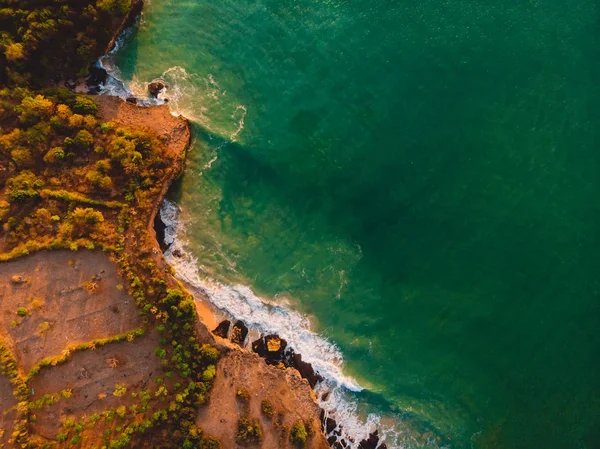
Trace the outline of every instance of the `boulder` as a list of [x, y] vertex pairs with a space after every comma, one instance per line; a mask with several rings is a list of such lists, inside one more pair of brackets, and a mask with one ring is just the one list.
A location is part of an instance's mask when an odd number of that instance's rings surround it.
[[136, 97], [131, 96], [126, 98], [126, 102], [135, 105], [137, 105], [137, 101], [138, 101]]
[[231, 324], [232, 323], [228, 320], [223, 320], [223, 321], [219, 323], [217, 327], [212, 331], [214, 335], [218, 336], [222, 338], [227, 338]]
[[243, 346], [249, 331], [247, 326], [239, 319], [234, 325], [231, 332], [230, 339], [233, 342], [241, 346]]
[[94, 87], [99, 86], [105, 84], [108, 77], [108, 73], [104, 68], [94, 65], [89, 70], [88, 76], [86, 80], [86, 85], [89, 87]]
[[378, 432], [377, 430], [370, 434], [368, 439], [362, 440], [359, 444], [359, 449], [388, 449], [385, 443], [380, 444], [379, 439]]
[[11, 283], [17, 285], [22, 284], [26, 282], [22, 275], [13, 275], [11, 278]]
[[337, 422], [333, 419], [328, 417], [325, 421], [325, 427], [326, 433], [327, 435], [332, 434], [337, 427]]
[[161, 81], [154, 81], [148, 84], [148, 91], [152, 97], [157, 98], [161, 91], [167, 87], [165, 83]]
[[275, 334], [271, 334], [257, 340], [252, 343], [252, 349], [262, 357], [264, 357], [268, 364], [277, 365], [283, 362], [284, 367], [289, 366], [285, 363], [284, 352], [287, 346], [287, 342]]
[[312, 388], [314, 388], [318, 382], [322, 381], [324, 379], [320, 375], [315, 372], [311, 364], [302, 360], [301, 354], [296, 354], [291, 348], [286, 354], [286, 365], [294, 368], [298, 370], [301, 376], [307, 380]]

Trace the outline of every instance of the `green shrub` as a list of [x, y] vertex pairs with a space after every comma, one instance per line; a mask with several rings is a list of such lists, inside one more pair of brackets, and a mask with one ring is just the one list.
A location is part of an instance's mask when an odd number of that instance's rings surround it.
[[94, 137], [89, 131], [85, 130], [80, 130], [76, 135], [74, 139], [74, 143], [80, 148], [84, 149], [88, 149], [92, 147], [94, 143]]
[[213, 380], [216, 374], [216, 369], [215, 365], [210, 364], [203, 372], [202, 375], [202, 380], [206, 381], [208, 382]]
[[49, 150], [43, 158], [44, 162], [51, 164], [55, 164], [65, 159], [65, 153], [62, 147], [54, 147]]
[[273, 406], [268, 400], [264, 400], [262, 401], [261, 402], [261, 409], [264, 416], [270, 419], [273, 416], [274, 412]]
[[20, 168], [30, 168], [34, 166], [35, 162], [32, 154], [30, 150], [23, 148], [18, 148], [11, 151], [11, 157], [15, 164]]
[[90, 97], [84, 96], [78, 96], [75, 101], [72, 107], [73, 111], [79, 114], [83, 114], [84, 115], [88, 114], [92, 115], [96, 115], [98, 111], [98, 106], [96, 102]]
[[65, 389], [61, 391], [61, 396], [66, 399], [69, 399], [72, 395], [72, 390], [70, 389]]
[[25, 123], [34, 123], [44, 118], [50, 118], [54, 109], [54, 104], [42, 95], [38, 95], [34, 97], [28, 96], [24, 97], [19, 106], [15, 107], [15, 112], [20, 114], [20, 120]]
[[17, 309], [17, 315], [21, 317], [26, 317], [28, 314], [29, 313], [27, 308], [21, 307]]
[[236, 398], [244, 402], [245, 402], [249, 401], [250, 395], [248, 391], [246, 389], [242, 388], [238, 388], [236, 392]]
[[219, 350], [209, 344], [204, 344], [201, 348], [200, 353], [200, 355], [205, 363], [213, 363], [217, 361], [220, 355]]
[[126, 394], [127, 390], [127, 386], [124, 384], [117, 384], [113, 393], [114, 396], [117, 397], [121, 397]]
[[20, 202], [39, 197], [39, 191], [44, 185], [43, 181], [35, 176], [31, 171], [25, 170], [17, 175], [7, 180], [6, 187], [6, 192], [10, 200]]
[[243, 443], [255, 443], [259, 442], [262, 438], [262, 431], [259, 424], [256, 420], [251, 423], [248, 418], [242, 417], [238, 422], [238, 427], [236, 435], [236, 441]]
[[306, 428], [303, 422], [299, 421], [293, 426], [290, 432], [290, 439], [297, 447], [302, 448], [305, 446], [308, 435]]

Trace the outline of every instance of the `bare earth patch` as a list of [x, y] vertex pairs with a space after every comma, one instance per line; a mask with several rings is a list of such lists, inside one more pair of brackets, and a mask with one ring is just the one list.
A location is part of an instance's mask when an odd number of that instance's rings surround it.
[[[88, 350], [74, 353], [69, 361], [60, 365], [41, 370], [29, 385], [35, 393], [31, 399], [35, 402], [44, 396], [59, 393], [60, 398], [52, 406], [44, 406], [34, 410], [37, 419], [31, 425], [31, 432], [44, 439], [54, 439], [62, 429], [65, 420], [70, 419], [76, 422], [83, 418], [88, 420], [94, 414], [124, 406], [128, 407], [128, 411], [124, 417], [115, 416], [109, 423], [104, 418], [85, 432], [91, 441], [98, 443], [98, 437], [104, 429], [127, 424], [137, 418], [129, 409], [129, 407], [140, 402], [139, 394], [142, 390], [151, 389], [154, 403], [154, 392], [159, 388], [156, 378], [162, 378], [170, 391], [173, 380], [163, 378], [164, 374], [161, 368], [161, 361], [154, 353], [154, 349], [159, 346], [158, 333], [152, 333], [129, 342], [125, 341], [106, 345], [94, 350]], [[118, 393], [117, 384], [125, 387], [123, 394]], [[69, 397], [65, 398], [60, 392], [69, 390]]]
[[101, 251], [45, 251], [23, 258], [0, 264], [0, 334], [11, 347], [21, 370], [26, 373], [37, 363], [46, 357], [60, 355], [67, 345], [88, 342], [94, 339], [104, 338], [132, 330], [140, 326], [141, 322], [134, 300], [117, 286], [121, 281], [116, 272], [116, 265]]
[[182, 117], [173, 116], [170, 112], [169, 105], [165, 105], [150, 107], [143, 107], [130, 104], [125, 102], [118, 97], [104, 96], [98, 96], [94, 98], [100, 108], [100, 115], [105, 121], [114, 120], [125, 125], [138, 129], [143, 128], [148, 129], [155, 133], [161, 141], [167, 145], [167, 149], [173, 154], [179, 157], [185, 156], [187, 146], [189, 142], [190, 134], [188, 122]]
[[[294, 448], [288, 437], [289, 429], [298, 422], [302, 421], [313, 430], [309, 434], [306, 447], [312, 449], [325, 449], [329, 447], [321, 431], [319, 422], [320, 410], [313, 398], [313, 393], [307, 381], [301, 378], [295, 369], [280, 369], [267, 365], [264, 360], [255, 354], [233, 349], [223, 356], [218, 363], [216, 379], [207, 405], [200, 408], [197, 418], [197, 423], [206, 433], [217, 437], [225, 448], [247, 447], [236, 443], [236, 434], [239, 418], [245, 416], [260, 423], [263, 435], [262, 441], [252, 446], [267, 449]], [[273, 417], [268, 419], [261, 411], [261, 401], [267, 401], [272, 405]], [[247, 399], [240, 398], [239, 391], [248, 393]]]
[[8, 447], [8, 441], [11, 435], [13, 427], [15, 423], [16, 411], [14, 408], [17, 404], [16, 400], [13, 396], [13, 388], [9, 379], [3, 376], [0, 376], [0, 447], [7, 445], [3, 447]]

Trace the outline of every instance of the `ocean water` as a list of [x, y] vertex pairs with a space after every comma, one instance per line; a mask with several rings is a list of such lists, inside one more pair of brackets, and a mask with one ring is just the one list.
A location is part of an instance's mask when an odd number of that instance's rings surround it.
[[[357, 436], [376, 423], [386, 434], [390, 447], [597, 449], [600, 445], [600, 74], [599, 0], [498, 2], [467, 0], [420, 1], [312, 0], [150, 0], [139, 25], [103, 63], [133, 92], [143, 96], [145, 83], [159, 77], [167, 81], [171, 110], [193, 120], [195, 139], [185, 176], [171, 198], [181, 209], [174, 232], [187, 257], [175, 261], [180, 275], [202, 286], [219, 307], [246, 320], [259, 330], [280, 332], [322, 372], [334, 394], [324, 407]], [[176, 209], [171, 203], [163, 212], [172, 215]]]

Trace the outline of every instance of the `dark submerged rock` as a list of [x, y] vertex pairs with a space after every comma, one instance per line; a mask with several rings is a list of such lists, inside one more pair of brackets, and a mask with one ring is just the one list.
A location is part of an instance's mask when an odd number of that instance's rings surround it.
[[302, 360], [301, 354], [296, 354], [291, 348], [286, 355], [286, 360], [285, 364], [298, 370], [302, 377], [306, 379], [309, 383], [312, 388], [314, 388], [318, 382], [322, 381], [324, 379], [320, 375], [315, 372], [311, 364]]
[[213, 334], [214, 334], [222, 338], [227, 338], [231, 324], [232, 323], [228, 320], [223, 320], [223, 321], [219, 323], [217, 327], [213, 330]]
[[162, 220], [160, 216], [160, 212], [158, 212], [155, 217], [154, 222], [154, 229], [156, 234], [156, 238], [159, 244], [160, 248], [163, 253], [168, 249], [168, 245], [165, 242], [165, 235], [166, 225]]
[[86, 81], [86, 86], [88, 87], [88, 91], [93, 94], [96, 94], [100, 92], [100, 87], [104, 85], [107, 81], [108, 75], [107, 71], [103, 68], [97, 65], [94, 65], [90, 67]]
[[370, 434], [368, 439], [364, 440], [362, 440], [359, 444], [359, 449], [387, 449], [387, 447], [385, 443], [383, 443], [379, 444], [379, 439], [378, 432], [376, 429], [376, 431]]
[[247, 326], [239, 319], [234, 325], [230, 336], [230, 340], [238, 345], [243, 346], [249, 331]]
[[333, 419], [328, 417], [325, 421], [325, 426], [326, 434], [332, 434], [337, 427], [337, 422]]

